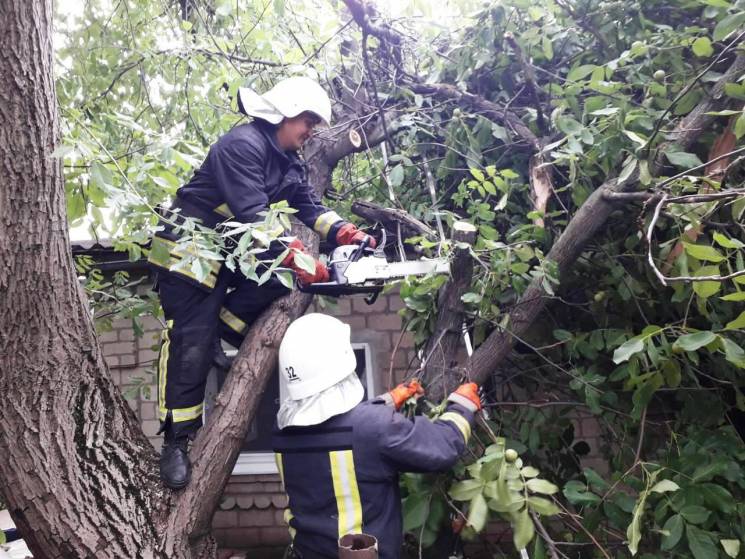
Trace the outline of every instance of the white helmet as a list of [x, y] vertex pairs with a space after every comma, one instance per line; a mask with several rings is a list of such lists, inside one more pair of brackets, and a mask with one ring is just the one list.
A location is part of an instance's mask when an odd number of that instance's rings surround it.
[[319, 424], [331, 417], [348, 411], [361, 402], [364, 396], [364, 389], [355, 371], [356, 361], [350, 341], [350, 327], [339, 320], [327, 315], [312, 313], [299, 318], [290, 325], [280, 345], [279, 354], [280, 394], [286, 394], [277, 415], [277, 423], [280, 429], [290, 426], [305, 426]]
[[350, 327], [336, 318], [318, 313], [312, 313], [300, 317], [291, 324], [285, 334], [279, 348], [279, 369], [281, 381], [285, 384], [289, 398], [293, 400], [300, 400], [318, 393], [334, 385], [355, 371], [356, 360], [350, 341]]
[[240, 111], [247, 115], [266, 120], [273, 124], [278, 124], [285, 118], [292, 118], [304, 112], [309, 111], [319, 116], [327, 127], [331, 123], [331, 105], [329, 97], [323, 88], [311, 78], [299, 76], [295, 76], [280, 81], [272, 88], [261, 96], [249, 88], [238, 88], [238, 106]]

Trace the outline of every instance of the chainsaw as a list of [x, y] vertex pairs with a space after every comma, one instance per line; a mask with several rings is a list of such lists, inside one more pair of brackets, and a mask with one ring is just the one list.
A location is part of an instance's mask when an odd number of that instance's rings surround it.
[[424, 276], [430, 274], [449, 274], [450, 268], [449, 261], [445, 258], [420, 258], [416, 260], [406, 260], [389, 262], [384, 251], [386, 243], [386, 233], [384, 228], [380, 241], [375, 249], [369, 248], [369, 237], [358, 245], [343, 245], [336, 248], [331, 252], [328, 264], [330, 281], [297, 286], [303, 292], [334, 297], [357, 294], [369, 294], [367, 302], [371, 304], [388, 282], [411, 276]]

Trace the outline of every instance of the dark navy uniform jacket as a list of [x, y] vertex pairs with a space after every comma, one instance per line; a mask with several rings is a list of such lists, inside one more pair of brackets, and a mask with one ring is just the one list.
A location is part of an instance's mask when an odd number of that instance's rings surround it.
[[[256, 120], [250, 123], [237, 126], [223, 136], [211, 147], [205, 160], [190, 182], [179, 189], [172, 208], [180, 208], [179, 215], [197, 218], [207, 227], [214, 227], [226, 220], [248, 223], [261, 219], [256, 214], [268, 209], [270, 204], [285, 200], [297, 211], [296, 216], [320, 235], [321, 239], [334, 239], [339, 228], [346, 223], [337, 214], [321, 204], [308, 182], [304, 163], [295, 152], [282, 151], [276, 140], [276, 126], [261, 120]], [[182, 259], [189, 257], [188, 247], [176, 247], [178, 237], [167, 224], [165, 230], [157, 233], [153, 240], [150, 261], [156, 267], [167, 271]], [[213, 260], [211, 273], [201, 283], [192, 275], [189, 266], [180, 268], [176, 273], [209, 289], [214, 287], [222, 262]]]
[[435, 472], [449, 469], [463, 452], [470, 434], [474, 414], [453, 402], [435, 422], [423, 417], [407, 418], [378, 398], [358, 405], [348, 412], [333, 417], [321, 424], [308, 427], [289, 427], [275, 432], [274, 443], [278, 466], [289, 498], [289, 507], [286, 514], [294, 546], [300, 553], [310, 557], [338, 558], [338, 538], [344, 534], [363, 532], [377, 537], [380, 559], [399, 558], [403, 539], [401, 501], [398, 476], [399, 472]]

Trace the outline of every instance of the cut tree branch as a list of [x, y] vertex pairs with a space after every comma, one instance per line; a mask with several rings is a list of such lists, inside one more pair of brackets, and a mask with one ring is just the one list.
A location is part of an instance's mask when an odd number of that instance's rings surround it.
[[456, 375], [448, 375], [457, 361], [458, 348], [461, 343], [464, 314], [464, 306], [461, 296], [470, 288], [473, 272], [473, 258], [469, 250], [476, 239], [477, 228], [468, 222], [459, 221], [453, 224], [453, 242], [467, 245], [455, 248], [455, 256], [451, 266], [451, 280], [442, 288], [438, 300], [438, 314], [433, 332], [443, 332], [442, 336], [431, 336], [423, 354], [430, 357], [422, 364], [424, 368], [423, 377], [427, 382], [427, 388], [430, 399], [436, 402], [446, 397], [449, 390], [448, 379]]

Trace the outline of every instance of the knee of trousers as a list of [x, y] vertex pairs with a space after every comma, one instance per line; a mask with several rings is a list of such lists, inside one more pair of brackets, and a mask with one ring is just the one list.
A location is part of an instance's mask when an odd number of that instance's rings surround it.
[[213, 326], [191, 326], [179, 327], [175, 325], [169, 332], [168, 346], [161, 350], [167, 352], [165, 359], [161, 359], [159, 370], [161, 389], [161, 395], [165, 400], [165, 408], [181, 408], [195, 405], [203, 402], [205, 383], [212, 363], [213, 339], [216, 334]]

